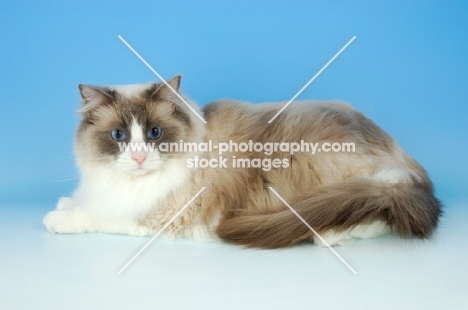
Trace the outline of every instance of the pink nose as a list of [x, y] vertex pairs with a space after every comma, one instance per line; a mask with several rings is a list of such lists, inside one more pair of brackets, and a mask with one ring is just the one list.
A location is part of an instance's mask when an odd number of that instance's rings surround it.
[[141, 166], [146, 159], [146, 154], [142, 153], [132, 153], [132, 154], [131, 158], [137, 162], [139, 166], [140, 165]]

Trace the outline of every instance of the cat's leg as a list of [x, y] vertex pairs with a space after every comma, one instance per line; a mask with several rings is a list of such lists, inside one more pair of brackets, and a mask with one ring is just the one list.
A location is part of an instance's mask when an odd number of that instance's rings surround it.
[[98, 225], [97, 224], [98, 228], [97, 232], [115, 234], [123, 234], [132, 236], [141, 237], [151, 236], [155, 233], [153, 229], [137, 223], [134, 221], [100, 221]]
[[66, 205], [62, 203], [66, 199], [61, 198], [57, 206], [57, 209], [47, 213], [43, 220], [43, 223], [46, 227], [48, 231], [52, 233], [71, 234], [75, 234], [89, 232], [94, 232], [97, 230], [95, 226], [95, 222], [91, 214], [82, 209], [72, 207], [71, 205]]
[[[374, 238], [390, 233], [390, 229], [385, 222], [381, 221], [375, 221], [369, 224], [363, 224], [357, 225], [351, 229], [346, 230], [341, 232], [337, 232], [333, 230], [329, 230], [319, 235], [331, 246], [336, 245], [342, 245], [346, 243], [355, 239], [367, 239]], [[314, 235], [313, 239], [315, 244], [323, 247], [327, 246], [321, 239]]]
[[154, 232], [150, 229], [133, 221], [122, 221], [102, 219], [89, 209], [82, 208], [74, 206], [73, 199], [69, 197], [60, 198], [56, 209], [48, 213], [43, 219], [43, 223], [51, 233], [68, 234], [76, 234], [90, 232], [98, 232], [118, 234], [125, 234], [133, 236], [146, 236], [150, 235]]

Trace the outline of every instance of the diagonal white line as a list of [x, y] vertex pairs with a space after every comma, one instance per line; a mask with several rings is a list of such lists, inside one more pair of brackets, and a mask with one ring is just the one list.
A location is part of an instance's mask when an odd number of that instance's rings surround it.
[[137, 258], [154, 240], [183, 212], [200, 194], [204, 191], [206, 187], [203, 187], [196, 195], [187, 202], [185, 206], [176, 213], [159, 231], [146, 243], [144, 247], [135, 254], [130, 261], [126, 263], [124, 267], [116, 274], [119, 275]]
[[288, 207], [305, 225], [323, 242], [340, 260], [355, 274], [357, 274], [357, 272], [339, 255], [322, 237], [304, 220], [287, 202], [271, 187], [268, 188]]
[[167, 83], [165, 79], [163, 79], [161, 75], [152, 68], [138, 52], [119, 35], [118, 36], [118, 37], [135, 55], [153, 72], [166, 86], [170, 88], [170, 89], [182, 102], [186, 104], [189, 109], [199, 118], [202, 122], [207, 123], [204, 119], [193, 107], [188, 104], [184, 98]]
[[335, 60], [356, 38], [356, 36], [354, 36], [332, 57], [308, 82], [294, 95], [294, 97], [287, 102], [285, 106], [279, 110], [273, 118], [268, 121], [269, 124], [292, 103], [313, 81]]

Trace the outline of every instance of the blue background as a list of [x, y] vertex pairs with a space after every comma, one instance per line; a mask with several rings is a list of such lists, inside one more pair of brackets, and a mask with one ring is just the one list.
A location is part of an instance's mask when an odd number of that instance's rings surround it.
[[288, 100], [355, 34], [356, 39], [297, 99], [338, 99], [349, 102], [367, 115], [396, 138], [407, 151], [424, 165], [435, 182], [438, 196], [448, 204], [466, 200], [465, 192], [468, 181], [467, 153], [468, 71], [468, 3], [463, 1], [438, 2], [420, 1], [341, 1], [330, 3], [311, 1], [254, 1], [217, 2], [203, 1], [138, 1], [134, 3], [121, 1], [98, 2], [2, 1], [0, 5], [0, 146], [0, 203], [47, 203], [52, 208], [57, 198], [70, 193], [78, 182], [72, 149], [72, 140], [78, 120], [76, 112], [80, 98], [76, 84], [118, 84], [141, 83], [158, 79], [116, 36], [122, 35], [165, 79], [179, 73], [183, 75], [182, 91], [201, 104], [220, 98], [233, 98], [254, 102]]

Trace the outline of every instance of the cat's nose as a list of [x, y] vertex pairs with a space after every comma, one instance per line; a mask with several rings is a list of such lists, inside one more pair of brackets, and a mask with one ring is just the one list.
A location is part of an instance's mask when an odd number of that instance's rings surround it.
[[135, 152], [137, 153], [132, 153], [131, 158], [134, 160], [141, 166], [146, 159], [147, 157], [145, 153], [141, 153]]

